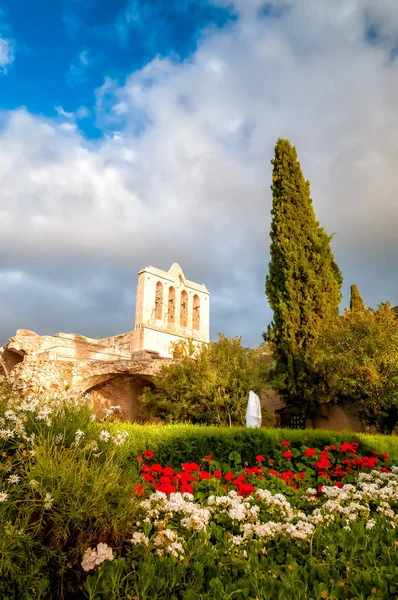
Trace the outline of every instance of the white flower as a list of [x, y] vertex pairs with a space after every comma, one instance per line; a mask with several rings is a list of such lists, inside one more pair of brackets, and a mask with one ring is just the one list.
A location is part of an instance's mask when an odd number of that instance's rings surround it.
[[3, 502], [7, 500], [8, 496], [9, 495], [5, 492], [0, 492], [0, 502]]
[[372, 529], [376, 524], [376, 523], [375, 519], [371, 519], [367, 521], [366, 525], [366, 529]]
[[130, 542], [135, 545], [142, 544], [146, 546], [148, 546], [149, 542], [149, 538], [143, 533], [139, 532], [134, 532], [133, 535], [132, 540], [131, 538]]
[[8, 478], [8, 482], [14, 484], [20, 483], [19, 482], [21, 477], [15, 474], [13, 475], [12, 475]]
[[32, 487], [37, 487], [38, 483], [38, 481], [34, 479], [33, 479], [29, 481], [29, 485]]
[[116, 436], [113, 437], [113, 441], [115, 445], [119, 446], [123, 444], [128, 434], [118, 432]]
[[95, 568], [95, 566], [100, 564], [106, 560], [113, 560], [113, 553], [111, 547], [104, 543], [99, 543], [95, 549], [88, 548], [85, 552], [81, 564], [83, 568], [87, 572]]
[[110, 438], [110, 434], [109, 431], [105, 430], [102, 430], [99, 435], [100, 442], [101, 441], [108, 442]]
[[54, 500], [51, 493], [46, 493], [44, 500], [44, 508], [47, 510], [51, 508]]
[[14, 435], [13, 431], [9, 429], [1, 429], [0, 432], [0, 439], [5, 439], [12, 438]]

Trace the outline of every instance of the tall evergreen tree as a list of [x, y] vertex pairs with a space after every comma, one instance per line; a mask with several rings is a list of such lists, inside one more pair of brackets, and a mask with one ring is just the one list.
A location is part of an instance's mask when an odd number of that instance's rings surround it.
[[350, 309], [352, 312], [356, 312], [361, 311], [365, 309], [365, 305], [361, 296], [357, 285], [353, 284], [350, 288]]
[[334, 259], [330, 244], [331, 238], [316, 220], [310, 196], [310, 186], [303, 176], [295, 147], [287, 140], [279, 139], [275, 147], [275, 156], [273, 160], [272, 189], [273, 195], [269, 273], [266, 279], [266, 294], [275, 317], [263, 338], [271, 342], [275, 361], [274, 384], [287, 403], [307, 409], [315, 402], [321, 385], [321, 379], [314, 366], [314, 350], [322, 327], [337, 316], [341, 295], [342, 275]]

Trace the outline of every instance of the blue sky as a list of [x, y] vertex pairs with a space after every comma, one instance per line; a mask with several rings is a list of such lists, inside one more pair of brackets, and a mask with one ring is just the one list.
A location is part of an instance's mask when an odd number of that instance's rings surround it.
[[0, 78], [1, 108], [14, 109], [24, 105], [31, 113], [53, 117], [57, 114], [55, 107], [62, 106], [66, 112], [75, 112], [82, 107], [88, 108], [78, 126], [89, 138], [101, 136], [101, 130], [97, 126], [95, 112], [95, 90], [103, 84], [105, 75], [122, 84], [128, 74], [141, 68], [155, 56], [172, 56], [176, 60], [185, 61], [195, 50], [205, 28], [222, 28], [236, 18], [232, 6], [215, 6], [204, 0], [174, 0], [170, 2], [155, 0], [39, 0], [35, 2], [22, 0], [0, 3], [2, 28], [15, 42], [15, 64], [9, 69], [7, 78]]
[[272, 316], [263, 291], [269, 256], [271, 160], [277, 137], [287, 137], [296, 145], [304, 174], [309, 179], [317, 218], [334, 237], [333, 248], [344, 277], [344, 309], [351, 283], [357, 284], [368, 306], [387, 300], [398, 305], [398, 264], [397, 257], [398, 189], [398, 1], [392, 0], [144, 0], [28, 0], [0, 0], [0, 342], [4, 342], [21, 327], [43, 334], [63, 331], [103, 337], [131, 330], [134, 326], [136, 274], [146, 264], [167, 270], [173, 262], [179, 262], [187, 278], [205, 284], [211, 293], [211, 338], [219, 333], [242, 336], [246, 345], [257, 345]]

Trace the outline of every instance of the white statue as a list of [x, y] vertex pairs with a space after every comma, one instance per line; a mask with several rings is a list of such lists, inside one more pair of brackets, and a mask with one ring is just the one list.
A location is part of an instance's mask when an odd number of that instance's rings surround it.
[[249, 396], [246, 413], [246, 427], [253, 427], [257, 428], [261, 427], [262, 418], [261, 413], [261, 409], [259, 396], [252, 391], [250, 391]]

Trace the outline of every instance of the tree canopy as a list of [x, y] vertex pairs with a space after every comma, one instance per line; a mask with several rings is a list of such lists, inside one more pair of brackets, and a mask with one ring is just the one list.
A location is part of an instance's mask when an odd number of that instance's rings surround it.
[[332, 327], [325, 330], [322, 346], [324, 354], [323, 366], [327, 376], [331, 397], [339, 403], [354, 405], [361, 420], [377, 429], [380, 433], [391, 433], [398, 422], [398, 320], [390, 305], [386, 303], [380, 305], [377, 310], [346, 310], [344, 315], [335, 321]]
[[271, 239], [269, 272], [266, 279], [266, 294], [273, 312], [273, 320], [263, 338], [271, 342], [275, 364], [273, 375], [274, 385], [288, 403], [308, 407], [314, 401], [320, 385], [319, 375], [314, 368], [314, 353], [317, 341], [325, 322], [332, 321], [338, 316], [338, 308], [341, 298], [342, 275], [335, 261], [330, 244], [331, 238], [316, 220], [310, 195], [310, 186], [303, 176], [295, 147], [286, 139], [279, 139], [275, 147], [271, 188], [273, 197], [272, 206]]

